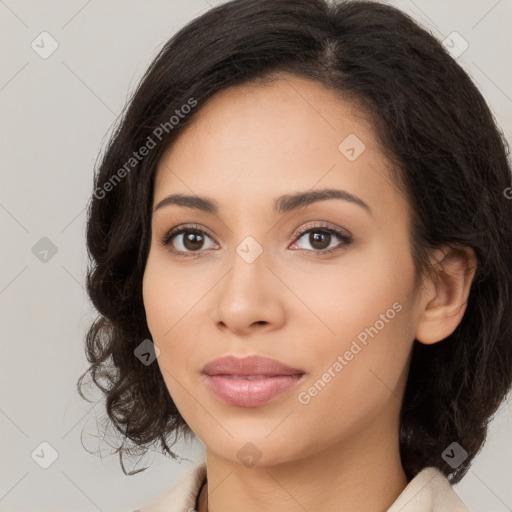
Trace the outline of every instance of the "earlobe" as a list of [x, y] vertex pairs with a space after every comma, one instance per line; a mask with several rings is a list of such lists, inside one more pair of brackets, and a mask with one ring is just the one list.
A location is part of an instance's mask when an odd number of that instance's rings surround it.
[[420, 305], [420, 313], [416, 330], [416, 339], [420, 342], [426, 344], [432, 344], [442, 340], [451, 335], [460, 323], [466, 310], [471, 285], [475, 275], [477, 266], [477, 259], [473, 249], [466, 246], [456, 245], [454, 246], [443, 246], [437, 249], [433, 254], [431, 261], [434, 272], [433, 277], [425, 278]]

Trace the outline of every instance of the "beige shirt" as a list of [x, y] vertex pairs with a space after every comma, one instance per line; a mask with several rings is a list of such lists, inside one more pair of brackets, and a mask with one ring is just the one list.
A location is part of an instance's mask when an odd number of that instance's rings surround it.
[[[429, 467], [424, 469], [412, 479], [387, 512], [469, 512], [469, 509], [465, 506], [451, 486], [447, 478], [436, 468]], [[173, 485], [161, 496], [144, 507], [133, 512], [194, 512], [197, 497], [206, 477], [206, 462], [196, 466]]]

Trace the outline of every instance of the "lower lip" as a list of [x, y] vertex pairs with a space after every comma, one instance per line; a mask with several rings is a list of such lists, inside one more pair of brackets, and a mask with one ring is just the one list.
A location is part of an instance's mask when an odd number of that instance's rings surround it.
[[242, 379], [234, 379], [224, 375], [206, 376], [206, 383], [212, 392], [220, 399], [229, 405], [241, 407], [258, 407], [268, 402], [278, 395], [294, 387], [302, 380], [303, 374], [301, 375], [282, 375], [252, 380]]

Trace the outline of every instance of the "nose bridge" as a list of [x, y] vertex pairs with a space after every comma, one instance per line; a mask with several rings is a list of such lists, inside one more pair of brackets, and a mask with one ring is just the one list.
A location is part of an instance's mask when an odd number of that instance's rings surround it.
[[230, 279], [235, 280], [246, 280], [251, 281], [258, 275], [262, 277], [264, 274], [269, 272], [265, 265], [269, 264], [268, 257], [268, 248], [264, 249], [264, 245], [268, 240], [260, 218], [257, 223], [257, 212], [243, 208], [232, 215], [232, 232], [232, 239], [234, 243], [230, 259], [230, 266], [232, 267]]
[[255, 323], [279, 323], [279, 319], [282, 314], [282, 305], [279, 300], [279, 295], [275, 278], [267, 267], [269, 263], [267, 250], [253, 237], [247, 236], [236, 246], [229, 263], [230, 269], [219, 288], [217, 299], [217, 320], [236, 331], [242, 331]]
[[264, 248], [254, 237], [248, 236], [241, 241], [235, 249], [230, 260], [231, 269], [226, 278], [225, 288], [224, 292], [235, 296], [239, 296], [243, 298], [254, 298], [258, 295], [264, 293], [268, 284], [269, 271], [267, 268], [268, 262], [267, 253]]

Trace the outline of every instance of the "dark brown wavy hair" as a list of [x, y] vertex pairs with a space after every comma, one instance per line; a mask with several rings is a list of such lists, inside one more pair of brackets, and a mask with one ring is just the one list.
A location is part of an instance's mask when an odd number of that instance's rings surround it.
[[[427, 465], [439, 468], [454, 484], [462, 478], [485, 441], [488, 423], [511, 387], [512, 371], [512, 202], [505, 191], [511, 191], [509, 148], [482, 95], [466, 73], [435, 38], [399, 9], [372, 1], [285, 0], [235, 0], [221, 4], [188, 23], [163, 46], [128, 101], [97, 164], [94, 187], [88, 211], [87, 244], [90, 260], [87, 278], [88, 294], [99, 315], [87, 333], [86, 352], [90, 366], [77, 383], [82, 398], [83, 378], [89, 373], [105, 400], [107, 419], [123, 440], [116, 450], [122, 462], [123, 455], [147, 450], [157, 443], [164, 454], [176, 457], [170, 448], [180, 434], [193, 436], [169, 394], [157, 364], [144, 365], [133, 353], [142, 341], [150, 338], [142, 297], [142, 279], [149, 249], [154, 177], [158, 159], [186, 125], [190, 124], [203, 104], [217, 92], [232, 85], [262, 80], [282, 72], [311, 79], [355, 102], [371, 118], [376, 133], [393, 166], [394, 179], [412, 206], [411, 250], [418, 276], [429, 275], [428, 253], [442, 244], [462, 244], [474, 249], [478, 263], [465, 314], [457, 329], [444, 341], [428, 346], [415, 341], [401, 414], [400, 449], [402, 464], [409, 480]], [[455, 440], [469, 455], [455, 470], [442, 459], [442, 452]], [[142, 158], [140, 148], [151, 146], [155, 145]]]

